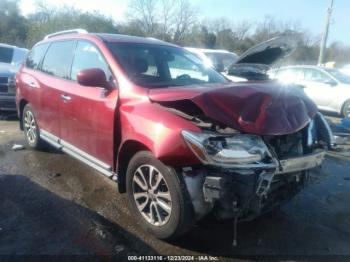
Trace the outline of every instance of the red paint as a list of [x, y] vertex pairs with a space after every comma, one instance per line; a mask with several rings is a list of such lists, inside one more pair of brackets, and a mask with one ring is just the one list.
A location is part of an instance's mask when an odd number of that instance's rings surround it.
[[157, 89], [150, 90], [150, 99], [156, 102], [165, 102], [187, 100], [193, 101], [204, 113], [208, 117], [224, 125], [244, 132], [265, 135], [281, 135], [293, 133], [305, 127], [315, 115], [317, 111], [317, 107], [301, 90], [282, 86], [275, 81], [260, 83], [244, 83], [230, 84], [222, 86], [200, 87], [189, 88]]
[[98, 68], [90, 68], [92, 69], [88, 69], [80, 71], [77, 76], [77, 80], [80, 85], [91, 87], [100, 87], [109, 88], [109, 86], [104, 71]]
[[[17, 108], [24, 100], [32, 105], [40, 128], [49, 132], [115, 168], [119, 153], [125, 143], [135, 141], [147, 148], [159, 159], [169, 166], [186, 166], [200, 163], [186, 144], [181, 135], [183, 129], [200, 132], [199, 128], [189, 121], [169, 111], [153, 101], [170, 101], [191, 100], [209, 117], [220, 123], [245, 132], [260, 134], [285, 134], [294, 132], [304, 127], [314, 115], [316, 111], [316, 107], [305, 95], [292, 93], [274, 83], [259, 84], [255, 83], [220, 85], [213, 85], [202, 87], [197, 87], [149, 89], [135, 85], [130, 81], [104, 43], [98, 36], [90, 34], [77, 34], [57, 37], [43, 41], [48, 42], [59, 39], [83, 39], [94, 43], [103, 55], [118, 82], [118, 88], [102, 89], [104, 79], [99, 71], [92, 69], [81, 72], [78, 77], [78, 82], [62, 79], [37, 71], [23, 67], [17, 75], [18, 87], [17, 96]], [[146, 39], [127, 37], [120, 37], [120, 42], [127, 42], [154, 43], [152, 39]], [[64, 101], [61, 97], [62, 95], [69, 96], [72, 100]], [[118, 41], [118, 38], [107, 37], [107, 41]], [[32, 82], [36, 84], [34, 88], [28, 86]]]

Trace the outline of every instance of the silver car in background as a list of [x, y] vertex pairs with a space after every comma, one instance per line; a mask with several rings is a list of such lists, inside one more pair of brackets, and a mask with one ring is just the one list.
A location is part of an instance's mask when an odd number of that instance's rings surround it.
[[270, 71], [270, 76], [279, 80], [280, 81], [288, 84], [293, 83], [302, 86], [305, 92], [317, 105], [320, 110], [335, 112], [340, 114], [346, 118], [350, 119], [350, 76], [347, 75], [336, 69], [314, 66], [309, 66], [304, 65], [300, 66], [289, 66]]

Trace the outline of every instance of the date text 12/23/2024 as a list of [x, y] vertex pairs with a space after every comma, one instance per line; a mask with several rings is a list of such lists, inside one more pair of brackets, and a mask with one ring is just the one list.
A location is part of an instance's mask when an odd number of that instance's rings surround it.
[[128, 261], [217, 261], [219, 260], [218, 257], [205, 255], [191, 256], [167, 256], [157, 255], [155, 256], [128, 256]]

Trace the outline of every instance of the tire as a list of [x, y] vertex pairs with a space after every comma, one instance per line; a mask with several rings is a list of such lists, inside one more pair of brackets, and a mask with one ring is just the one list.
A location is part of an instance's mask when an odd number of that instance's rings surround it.
[[22, 121], [25, 139], [28, 146], [33, 149], [43, 149], [46, 145], [45, 141], [43, 141], [40, 137], [40, 131], [35, 118], [35, 115], [29, 103], [24, 108], [22, 117]]
[[342, 108], [342, 112], [341, 113], [344, 118], [349, 119], [350, 119], [350, 100], [349, 100], [345, 102]]
[[[127, 195], [129, 207], [131, 213], [141, 227], [146, 231], [154, 235], [160, 239], [173, 239], [185, 233], [190, 229], [194, 222], [194, 216], [193, 207], [185, 185], [180, 176], [178, 176], [174, 169], [166, 166], [147, 151], [140, 151], [130, 161], [127, 171], [126, 180]], [[152, 174], [152, 183], [153, 189], [151, 189], [149, 178], [149, 174]]]

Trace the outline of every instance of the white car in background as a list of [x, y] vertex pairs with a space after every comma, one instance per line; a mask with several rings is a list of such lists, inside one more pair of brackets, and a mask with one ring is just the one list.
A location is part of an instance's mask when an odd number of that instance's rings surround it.
[[202, 60], [206, 66], [212, 67], [224, 75], [229, 79], [234, 82], [241, 81], [246, 81], [246, 79], [238, 77], [232, 76], [227, 75], [226, 73], [231, 65], [237, 62], [239, 57], [238, 56], [238, 55], [232, 52], [225, 50], [205, 49], [189, 47], [185, 47], [185, 49], [193, 54], [194, 54]]
[[350, 76], [350, 64], [349, 64], [347, 65], [346, 65], [342, 68], [340, 70], [341, 72]]
[[251, 81], [264, 81], [269, 80], [268, 70], [279, 61], [290, 55], [296, 49], [296, 43], [294, 39], [287, 35], [281, 35], [258, 44], [250, 48], [240, 56], [224, 50], [218, 50], [191, 48], [185, 48], [193, 54], [197, 55], [206, 65], [211, 66], [224, 75], [225, 77], [234, 82]]
[[271, 76], [286, 84], [293, 83], [302, 86], [305, 92], [317, 105], [319, 109], [327, 111], [339, 113], [346, 118], [350, 119], [350, 76], [347, 75], [336, 69], [314, 66], [299, 65], [297, 66], [289, 66], [280, 68], [271, 72]]

